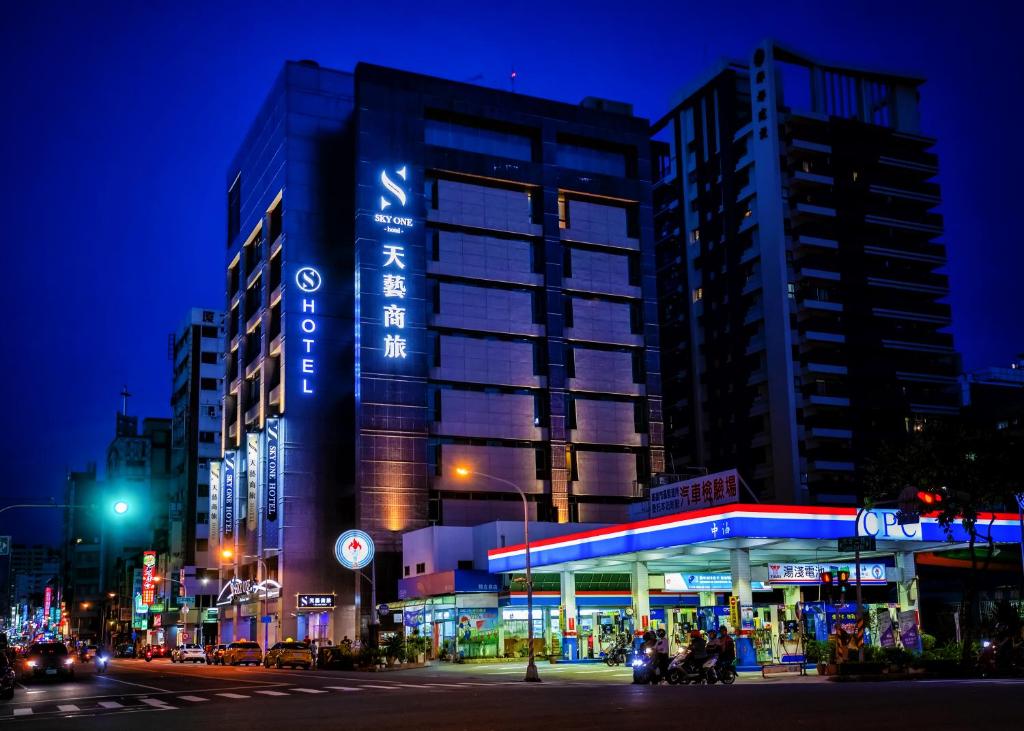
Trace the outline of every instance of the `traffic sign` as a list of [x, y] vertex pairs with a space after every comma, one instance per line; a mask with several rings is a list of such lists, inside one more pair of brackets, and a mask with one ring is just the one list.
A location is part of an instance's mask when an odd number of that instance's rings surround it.
[[3, 536], [0, 536], [0, 556], [9, 556], [10, 554], [11, 536], [7, 535]]
[[182, 638], [184, 642], [188, 642], [190, 639], [190, 635], [187, 631], [182, 633]]
[[343, 533], [337, 540], [335, 546], [335, 555], [338, 561], [345, 567], [353, 570], [357, 570], [365, 567], [372, 561], [375, 550], [372, 538], [365, 531], [355, 530], [350, 530]]
[[262, 615], [261, 618], [261, 623], [267, 624], [271, 623], [272, 619], [273, 618], [269, 615]]
[[855, 537], [838, 538], [838, 551], [842, 552], [871, 551], [877, 550], [876, 539], [874, 536], [859, 536]]

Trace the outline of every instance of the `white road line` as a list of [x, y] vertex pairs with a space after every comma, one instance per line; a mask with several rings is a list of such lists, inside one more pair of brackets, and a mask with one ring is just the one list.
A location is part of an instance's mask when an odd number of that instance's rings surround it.
[[17, 708], [13, 710], [13, 716], [33, 715], [33, 708]]
[[256, 690], [255, 693], [261, 694], [269, 696], [286, 696], [290, 694], [286, 693], [272, 690]]
[[115, 701], [100, 701], [98, 705], [101, 707], [109, 709], [114, 709], [125, 708], [122, 704]]
[[393, 685], [387, 685], [389, 686], [381, 685], [367, 684], [361, 687], [366, 688], [380, 689], [393, 690], [398, 690], [399, 688]]
[[232, 693], [219, 693], [216, 695], [223, 697], [234, 699], [246, 699], [250, 697], [250, 696], [240, 694]]
[[64, 712], [74, 712], [80, 710], [79, 706], [74, 704], [63, 704], [58, 706], [58, 710]]
[[348, 692], [355, 692], [360, 691], [364, 688], [360, 687], [356, 687], [334, 686], [326, 686], [327, 689]]
[[205, 702], [209, 700], [208, 698], [198, 696], [190, 695], [185, 695], [181, 696], [178, 696], [179, 699], [184, 700], [191, 702]]
[[289, 689], [296, 692], [311, 693], [309, 694], [325, 693], [325, 690], [311, 688], [297, 687]]
[[171, 692], [167, 689], [128, 681], [121, 680], [105, 675], [99, 675], [95, 678], [107, 681], [111, 681], [144, 688], [162, 693]]
[[165, 701], [161, 699], [149, 698], [144, 698], [140, 699], [142, 703], [149, 705], [155, 708], [166, 708], [171, 709], [175, 706], [170, 705]]
[[425, 684], [421, 684], [421, 686], [432, 687], [441, 687], [456, 688], [461, 687], [460, 684], [452, 683], [427, 683]]
[[456, 685], [463, 686], [481, 686], [485, 687], [493, 685], [493, 683], [489, 683], [467, 682], [461, 682]]

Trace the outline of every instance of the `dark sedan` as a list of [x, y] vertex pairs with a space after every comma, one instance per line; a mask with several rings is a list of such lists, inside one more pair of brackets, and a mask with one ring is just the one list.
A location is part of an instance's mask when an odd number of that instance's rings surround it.
[[74, 679], [74, 658], [70, 656], [65, 645], [57, 642], [48, 642], [46, 643], [35, 643], [30, 646], [22, 662], [22, 678], [27, 679], [40, 677], [63, 678]]

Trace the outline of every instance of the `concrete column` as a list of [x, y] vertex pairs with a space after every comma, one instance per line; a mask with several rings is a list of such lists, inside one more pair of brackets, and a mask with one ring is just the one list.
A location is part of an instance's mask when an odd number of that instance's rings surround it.
[[578, 624], [576, 598], [575, 575], [569, 571], [562, 571], [561, 576], [561, 604], [564, 608], [565, 616], [565, 625], [562, 629], [562, 656], [569, 660], [575, 660], [579, 658], [578, 637], [577, 638]]
[[633, 566], [631, 577], [632, 603], [635, 615], [635, 630], [642, 633], [650, 625], [649, 581], [647, 563], [638, 561]]
[[749, 549], [739, 548], [730, 550], [730, 563], [731, 577], [733, 589], [732, 594], [738, 598], [741, 606], [752, 607], [751, 572], [749, 558]]
[[919, 587], [914, 587], [911, 592], [913, 581], [916, 576], [916, 567], [914, 553], [910, 552], [896, 553], [896, 565], [901, 574], [900, 580], [897, 585], [898, 591], [898, 602], [901, 610], [918, 610], [917, 598], [919, 594]]
[[741, 634], [742, 612], [742, 607], [752, 607], [751, 573], [749, 555], [749, 549], [738, 548], [730, 550], [730, 566], [732, 586], [732, 596], [736, 597], [739, 603], [740, 615], [737, 619], [740, 626], [732, 628], [735, 637], [737, 657], [741, 668], [757, 667], [756, 656], [750, 636]]

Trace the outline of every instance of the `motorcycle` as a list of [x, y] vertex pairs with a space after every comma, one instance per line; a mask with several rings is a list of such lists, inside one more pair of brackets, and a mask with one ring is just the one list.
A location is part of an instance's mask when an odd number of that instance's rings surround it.
[[633, 671], [633, 682], [636, 684], [657, 684], [662, 680], [657, 663], [653, 648], [648, 647], [642, 651], [634, 654], [631, 664]]
[[626, 662], [629, 654], [629, 641], [620, 636], [606, 654], [605, 659], [606, 664], [610, 667], [616, 666]]
[[670, 663], [666, 675], [667, 682], [672, 685], [683, 684], [713, 684], [720, 681], [726, 684], [732, 684], [735, 680], [735, 670], [730, 667], [720, 675], [718, 667], [718, 654], [709, 654], [701, 663], [698, 659], [691, 658], [691, 653], [684, 649]]
[[153, 657], [153, 652], [151, 648], [147, 648], [144, 656], [147, 663], [152, 661]]
[[107, 656], [99, 653], [95, 656], [95, 660], [96, 673], [99, 674], [106, 672], [109, 668], [109, 662], [110, 658]]

